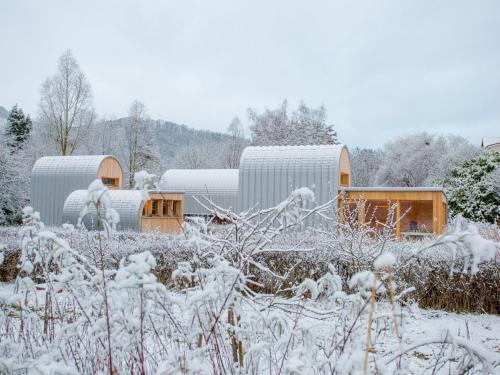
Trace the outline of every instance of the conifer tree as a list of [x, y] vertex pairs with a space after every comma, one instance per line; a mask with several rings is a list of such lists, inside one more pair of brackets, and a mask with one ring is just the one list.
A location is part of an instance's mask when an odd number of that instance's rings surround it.
[[22, 109], [16, 104], [11, 110], [8, 117], [7, 122], [5, 133], [7, 140], [8, 138], [7, 144], [12, 147], [17, 148], [22, 147], [22, 145], [29, 137], [32, 127], [32, 122], [28, 114], [26, 117]]

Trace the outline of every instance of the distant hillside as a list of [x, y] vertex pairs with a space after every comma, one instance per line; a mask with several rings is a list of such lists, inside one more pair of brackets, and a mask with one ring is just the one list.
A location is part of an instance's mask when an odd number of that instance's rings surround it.
[[[164, 168], [168, 168], [179, 167], [175, 159], [186, 146], [196, 147], [209, 145], [209, 149], [218, 149], [217, 145], [222, 143], [228, 140], [229, 136], [221, 133], [204, 130], [199, 130], [172, 122], [163, 120], [150, 120], [149, 125], [152, 132], [152, 137], [160, 154], [161, 163]], [[106, 126], [114, 131], [119, 131], [120, 124], [127, 120], [127, 116], [113, 121], [107, 122]], [[112, 143], [111, 148], [104, 151], [120, 155], [121, 144]], [[104, 152], [99, 149], [92, 152]]]
[[160, 152], [162, 161], [166, 166], [172, 163], [175, 157], [182, 149], [188, 145], [194, 146], [209, 143], [219, 143], [228, 139], [228, 135], [221, 133], [204, 130], [197, 130], [184, 125], [180, 125], [172, 122], [161, 120], [156, 120], [151, 123], [154, 136]]

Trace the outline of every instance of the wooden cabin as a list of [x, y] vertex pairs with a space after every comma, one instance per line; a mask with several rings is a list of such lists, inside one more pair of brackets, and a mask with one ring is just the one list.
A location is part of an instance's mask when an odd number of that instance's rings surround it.
[[[447, 218], [447, 201], [442, 188], [417, 187], [406, 188], [402, 187], [347, 187], [341, 189], [339, 196], [339, 207], [351, 209], [359, 208], [358, 215], [358, 221], [365, 224], [368, 220], [370, 225], [376, 229], [381, 229], [390, 219], [395, 226], [397, 238], [419, 238], [442, 233], [446, 230]], [[393, 207], [393, 216], [389, 215]], [[344, 197], [348, 202], [343, 202]]]
[[[137, 190], [111, 190], [108, 192], [111, 202], [111, 206], [119, 215], [120, 220], [115, 228], [120, 231], [150, 232], [155, 231], [166, 233], [176, 234], [182, 231], [184, 205], [183, 193], [177, 192], [166, 192], [150, 191], [149, 199], [145, 200], [141, 191]], [[64, 204], [63, 211], [63, 223], [78, 225], [82, 210], [86, 203], [87, 197], [87, 190], [76, 190], [69, 195]], [[95, 230], [97, 221], [95, 208], [90, 207], [88, 212], [82, 219], [82, 223], [88, 230]]]
[[31, 177], [31, 206], [40, 213], [41, 219], [46, 225], [57, 226], [62, 224], [63, 206], [66, 199], [73, 191], [80, 189], [86, 189], [94, 180], [99, 179], [110, 189], [122, 189], [122, 169], [119, 162], [115, 157], [108, 155], [80, 155], [76, 156], [48, 156], [38, 159], [32, 170]]
[[150, 192], [150, 199], [144, 202], [141, 219], [141, 232], [159, 231], [165, 233], [180, 233], [182, 229], [182, 225], [184, 216], [184, 194], [179, 192]]

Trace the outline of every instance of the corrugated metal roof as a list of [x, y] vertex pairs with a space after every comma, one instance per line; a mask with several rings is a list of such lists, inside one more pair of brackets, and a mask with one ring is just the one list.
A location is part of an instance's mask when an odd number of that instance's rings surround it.
[[160, 181], [160, 188], [171, 191], [180, 191], [184, 192], [184, 213], [190, 215], [205, 215], [209, 212], [199, 204], [194, 198], [195, 197], [203, 202], [203, 197], [207, 197], [217, 205], [224, 208], [236, 210], [238, 198], [238, 169], [170, 169], [164, 173]]
[[[120, 217], [120, 220], [117, 226], [117, 230], [127, 230], [140, 231], [140, 222], [143, 200], [141, 191], [135, 190], [109, 190], [109, 194], [112, 208], [116, 210]], [[65, 201], [63, 208], [63, 223], [67, 223], [77, 225], [81, 211], [85, 204], [87, 196], [87, 190], [76, 190], [71, 193]], [[87, 229], [95, 229], [96, 217], [96, 213], [95, 208], [91, 207], [89, 214], [85, 216], [83, 223]]]
[[31, 204], [36, 211], [40, 212], [41, 220], [47, 225], [58, 225], [62, 224], [62, 213], [64, 201], [69, 194], [75, 190], [80, 189], [86, 189], [90, 183], [97, 178], [100, 165], [107, 158], [113, 158], [112, 156], [106, 155], [86, 155], [84, 156], [50, 156], [39, 158], [32, 169], [31, 180]]
[[240, 159], [239, 182], [240, 189], [239, 210], [246, 210], [253, 207], [260, 208], [273, 207], [288, 197], [293, 190], [302, 187], [309, 187], [314, 191], [317, 204], [323, 204], [333, 199], [338, 193], [340, 164], [341, 155], [344, 145], [306, 145], [304, 146], [252, 146], [245, 149]]

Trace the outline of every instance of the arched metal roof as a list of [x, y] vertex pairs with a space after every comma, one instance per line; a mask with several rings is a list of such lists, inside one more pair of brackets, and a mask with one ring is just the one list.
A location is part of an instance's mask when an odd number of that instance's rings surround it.
[[302, 146], [252, 146], [245, 148], [240, 160], [239, 179], [240, 195], [239, 208], [242, 212], [250, 208], [263, 209], [275, 206], [287, 198], [292, 191], [301, 187], [309, 187], [315, 192], [316, 204], [323, 204], [335, 198], [338, 194], [341, 156], [343, 151], [348, 149], [343, 145], [306, 145]]
[[83, 155], [81, 156], [49, 156], [38, 159], [33, 168], [31, 176], [31, 204], [35, 211], [40, 212], [41, 220], [47, 225], [58, 225], [62, 224], [62, 211], [64, 202], [67, 196], [76, 189], [85, 189], [98, 177], [99, 169], [105, 159], [115, 157], [107, 155]]
[[[143, 202], [142, 192], [138, 190], [110, 190], [108, 191], [111, 202], [111, 207], [115, 209], [120, 216], [120, 220], [117, 226], [117, 230], [131, 230], [139, 232], [141, 228], [140, 227]], [[87, 195], [87, 190], [75, 190], [64, 201], [62, 222], [77, 225], [80, 213], [86, 203]], [[89, 213], [83, 219], [83, 223], [87, 229], [96, 229], [96, 208], [90, 207]]]
[[160, 188], [169, 191], [183, 191], [185, 200], [184, 213], [190, 215], [205, 215], [209, 213], [206, 209], [199, 204], [194, 198], [195, 197], [202, 202], [204, 202], [203, 196], [207, 198], [220, 207], [235, 210], [238, 202], [238, 169], [172, 169], [165, 172], [160, 181]]

